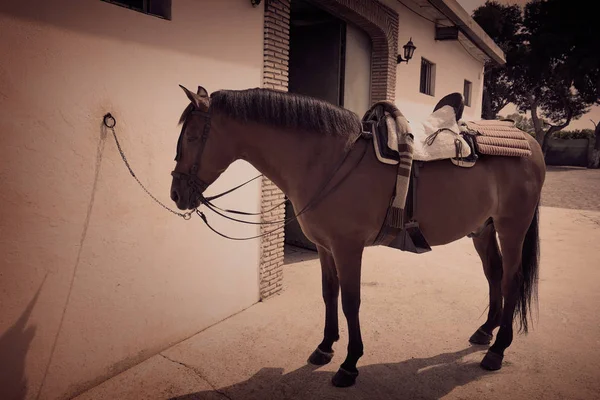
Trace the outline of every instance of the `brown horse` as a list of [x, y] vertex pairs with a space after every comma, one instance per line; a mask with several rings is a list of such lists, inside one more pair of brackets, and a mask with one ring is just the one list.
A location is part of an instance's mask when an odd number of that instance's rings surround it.
[[[171, 198], [181, 210], [197, 208], [201, 203], [203, 191], [236, 159], [246, 160], [276, 184], [287, 196], [296, 211], [302, 210], [323, 192], [328, 194], [297, 219], [306, 237], [317, 245], [322, 271], [322, 289], [325, 306], [324, 339], [309, 358], [310, 363], [321, 365], [328, 363], [333, 355], [333, 343], [339, 339], [338, 318], [338, 295], [341, 287], [342, 307], [348, 325], [349, 339], [346, 358], [332, 380], [334, 385], [342, 387], [353, 385], [359, 372], [355, 365], [364, 352], [359, 322], [361, 263], [364, 248], [373, 244], [382, 226], [395, 186], [397, 167], [378, 162], [371, 141], [360, 138], [361, 124], [357, 114], [316, 99], [264, 89], [214, 92], [211, 96], [201, 86], [195, 94], [182, 87], [191, 102], [180, 119], [183, 125], [177, 148], [176, 167], [172, 174]], [[459, 168], [447, 160], [428, 162], [421, 168], [417, 196], [418, 208], [415, 215], [430, 246], [444, 245], [477, 231], [473, 240], [489, 284], [489, 310], [487, 321], [469, 338], [473, 344], [490, 344], [494, 328], [500, 327], [497, 338], [481, 362], [482, 367], [493, 371], [501, 368], [504, 352], [513, 340], [513, 319], [517, 319], [522, 330], [527, 332], [528, 313], [537, 296], [538, 259], [538, 205], [545, 176], [545, 165], [540, 146], [530, 137], [531, 157], [481, 157], [472, 168]], [[333, 170], [336, 176], [328, 182]], [[322, 188], [324, 181], [330, 190]]]

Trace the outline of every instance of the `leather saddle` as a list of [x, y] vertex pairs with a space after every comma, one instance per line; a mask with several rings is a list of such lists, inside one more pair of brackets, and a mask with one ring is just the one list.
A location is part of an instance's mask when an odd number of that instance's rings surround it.
[[362, 125], [363, 134], [367, 135], [373, 139], [377, 156], [380, 161], [387, 164], [398, 164], [401, 158], [398, 151], [396, 127], [394, 119], [385, 113], [383, 106], [376, 106], [367, 112], [363, 117], [361, 121]]

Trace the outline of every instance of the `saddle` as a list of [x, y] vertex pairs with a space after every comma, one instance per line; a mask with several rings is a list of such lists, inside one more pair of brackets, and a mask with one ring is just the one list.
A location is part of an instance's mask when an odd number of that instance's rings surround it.
[[398, 110], [393, 103], [386, 101], [382, 101], [375, 104], [366, 112], [362, 120], [363, 132], [367, 134], [373, 141], [376, 156], [380, 162], [392, 165], [398, 165], [402, 157], [399, 141], [403, 140], [399, 135], [407, 135], [412, 136], [408, 122], [402, 117], [403, 121], [399, 121], [391, 114]]
[[449, 159], [454, 165], [462, 167], [472, 167], [481, 156], [509, 156], [526, 157], [531, 155], [531, 150], [524, 132], [516, 127], [513, 120], [487, 121], [461, 121], [464, 106], [461, 93], [453, 93], [442, 98], [428, 118], [420, 122], [410, 123], [392, 102], [382, 101], [375, 103], [364, 115], [361, 122], [364, 136], [372, 139], [376, 156], [380, 162], [390, 165], [397, 165], [398, 169], [395, 189], [389, 204], [385, 220], [373, 245], [382, 245], [420, 254], [432, 250], [414, 218], [417, 203], [416, 198], [419, 170], [428, 161]]
[[459, 166], [461, 160], [465, 160], [475, 153], [469, 137], [464, 137], [460, 132], [453, 109], [449, 106], [444, 106], [433, 113], [426, 120], [418, 122], [407, 122], [408, 126], [399, 126], [396, 120], [390, 115], [384, 115], [380, 107], [371, 110], [371, 113], [363, 118], [363, 130], [372, 135], [375, 153], [380, 162], [396, 166], [401, 161], [401, 155], [398, 149], [398, 131], [404, 131], [413, 137], [412, 159], [416, 161], [431, 161], [443, 159], [451, 159], [456, 160]]
[[376, 155], [380, 162], [397, 166], [397, 173], [395, 189], [389, 204], [385, 220], [379, 233], [373, 244], [382, 245], [416, 253], [422, 253], [432, 250], [420, 230], [417, 222], [412, 219], [413, 213], [414, 201], [406, 199], [409, 194], [416, 194], [414, 177], [416, 170], [413, 160], [413, 150], [414, 138], [407, 120], [392, 102], [382, 101], [374, 104], [365, 114], [362, 120], [363, 134], [372, 139]]

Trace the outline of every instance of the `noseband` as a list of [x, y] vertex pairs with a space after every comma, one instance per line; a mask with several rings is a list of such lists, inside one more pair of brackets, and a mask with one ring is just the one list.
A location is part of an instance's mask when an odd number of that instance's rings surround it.
[[[206, 190], [209, 185], [198, 177], [197, 174], [200, 168], [201, 158], [210, 130], [211, 125], [210, 114], [211, 113], [193, 109], [190, 113], [190, 115], [200, 115], [204, 117], [205, 123], [203, 131], [200, 140], [200, 145], [194, 163], [190, 168], [188, 173], [172, 171], [171, 174], [175, 179], [186, 180], [190, 189], [190, 196], [199, 195], [196, 197], [201, 197], [203, 192]], [[178, 140], [175, 161], [179, 161], [181, 157], [181, 154], [183, 138], [189, 115], [184, 123]]]

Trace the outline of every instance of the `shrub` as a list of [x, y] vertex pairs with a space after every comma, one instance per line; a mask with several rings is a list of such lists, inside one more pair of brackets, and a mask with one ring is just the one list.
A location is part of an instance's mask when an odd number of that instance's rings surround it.
[[594, 131], [590, 129], [585, 129], [581, 130], [562, 130], [554, 133], [552, 137], [556, 139], [583, 139], [592, 138], [594, 135]]

